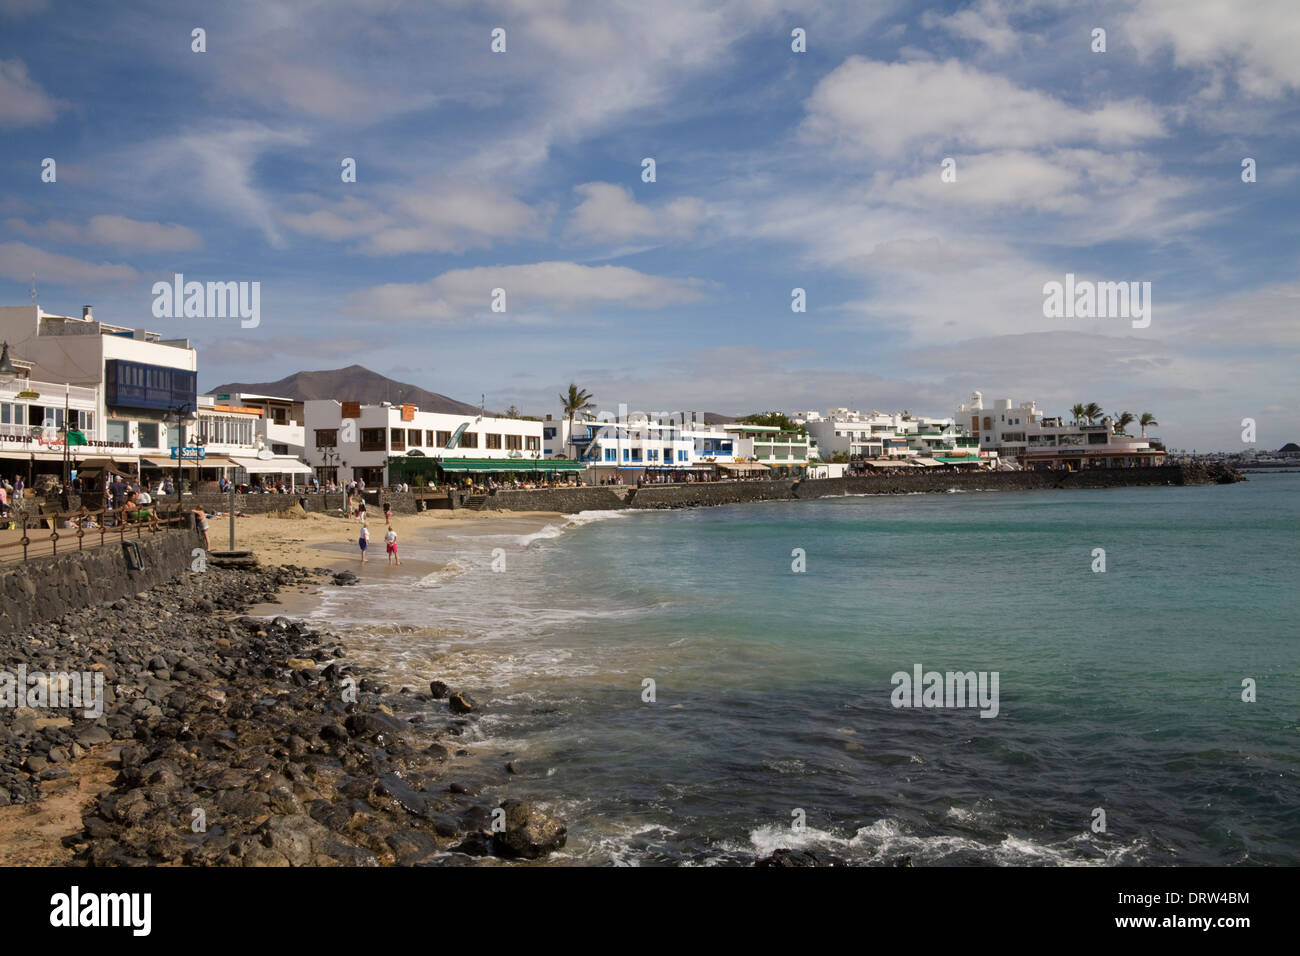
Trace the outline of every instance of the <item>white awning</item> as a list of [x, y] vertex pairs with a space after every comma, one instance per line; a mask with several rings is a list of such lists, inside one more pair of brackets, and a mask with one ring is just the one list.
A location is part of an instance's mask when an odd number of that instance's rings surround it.
[[293, 457], [262, 459], [251, 459], [231, 456], [231, 461], [234, 465], [242, 468], [251, 474], [291, 474], [313, 475], [315, 470]]

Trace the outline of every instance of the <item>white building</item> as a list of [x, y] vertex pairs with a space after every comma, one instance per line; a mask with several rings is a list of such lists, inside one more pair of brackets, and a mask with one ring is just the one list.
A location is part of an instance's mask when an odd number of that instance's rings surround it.
[[257, 435], [262, 441], [262, 445], [274, 455], [301, 457], [306, 448], [304, 403], [291, 398], [241, 392], [215, 394], [216, 401], [232, 406], [258, 409], [261, 413], [257, 427]]
[[692, 477], [731, 477], [795, 473], [808, 464], [809, 445], [807, 436], [770, 426], [705, 423], [700, 412], [656, 413], [629, 412], [621, 405], [617, 413], [587, 414], [574, 420], [571, 436], [568, 419], [549, 418], [542, 424], [546, 457], [570, 457], [585, 464], [594, 483], [621, 479], [625, 484], [641, 480], [680, 480]]
[[969, 402], [958, 407], [956, 421], [969, 428], [970, 435], [978, 440], [981, 453], [995, 452], [1003, 459], [1015, 459], [1022, 467], [1078, 470], [1084, 468], [1131, 467], [1164, 464], [1166, 452], [1157, 439], [1117, 434], [1113, 420], [1105, 416], [1099, 423], [1071, 422], [1060, 416], [1045, 416], [1032, 400], [1013, 405], [1011, 399], [997, 399], [986, 409], [981, 392], [976, 391]]
[[[178, 427], [166, 420], [178, 412], [195, 414], [197, 355], [187, 339], [163, 339], [159, 333], [96, 321], [89, 306], [83, 308], [81, 317], [50, 314], [36, 304], [0, 307], [0, 338], [32, 366], [31, 378], [56, 386], [59, 393], [66, 386], [94, 390], [96, 403], [91, 427], [106, 453], [103, 466], [136, 473], [159, 459], [170, 461], [170, 448], [179, 444]], [[41, 391], [43, 408], [46, 403], [45, 392]]]
[[419, 486], [492, 476], [552, 474], [583, 471], [582, 464], [544, 461], [542, 443], [543, 423], [539, 421], [420, 411], [416, 405], [346, 403], [331, 399], [304, 401], [305, 458], [322, 481], [362, 480], [369, 488], [401, 482]]

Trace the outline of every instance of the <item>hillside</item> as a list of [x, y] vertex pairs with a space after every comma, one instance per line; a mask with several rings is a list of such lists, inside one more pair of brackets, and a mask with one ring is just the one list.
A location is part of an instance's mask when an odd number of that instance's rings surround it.
[[296, 372], [277, 381], [256, 383], [227, 383], [207, 391], [215, 393], [245, 392], [291, 398], [298, 400], [329, 399], [375, 404], [387, 401], [394, 404], [411, 403], [428, 412], [478, 414], [480, 408], [407, 383], [395, 381], [359, 365], [339, 369]]

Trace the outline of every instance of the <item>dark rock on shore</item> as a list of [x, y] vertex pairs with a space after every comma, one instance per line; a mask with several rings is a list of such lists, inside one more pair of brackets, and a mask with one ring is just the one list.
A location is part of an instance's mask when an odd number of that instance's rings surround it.
[[504, 811], [504, 831], [493, 834], [493, 849], [496, 855], [508, 858], [537, 859], [563, 847], [567, 840], [567, 828], [563, 822], [544, 813], [532, 803], [512, 799], [504, 802], [501, 807]]
[[818, 850], [811, 850], [782, 848], [774, 851], [767, 857], [756, 861], [754, 867], [844, 867], [848, 864], [840, 858]]
[[[454, 751], [444, 743], [476, 719], [477, 706], [467, 693], [446, 690], [447, 708], [422, 693], [397, 693], [347, 663], [347, 651], [338, 638], [282, 616], [269, 620], [241, 616], [248, 605], [281, 588], [329, 580], [328, 572], [288, 567], [215, 569], [184, 576], [141, 594], [0, 637], [0, 655], [33, 671], [87, 671], [104, 675], [103, 713], [23, 708], [0, 711], [0, 806], [38, 800], [41, 781], [73, 775], [86, 754], [118, 751], [119, 777], [83, 811], [81, 834], [69, 840], [81, 865], [349, 866], [454, 864], [487, 852], [533, 860], [564, 845], [565, 824], [517, 801], [499, 802], [509, 777], [500, 767], [452, 776]], [[507, 830], [494, 835], [486, 832], [496, 807], [507, 807]]]

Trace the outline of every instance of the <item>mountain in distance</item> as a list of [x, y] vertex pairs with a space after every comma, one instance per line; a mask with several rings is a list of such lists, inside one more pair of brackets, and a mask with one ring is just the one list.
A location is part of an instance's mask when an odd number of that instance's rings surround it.
[[296, 400], [330, 399], [376, 404], [387, 401], [394, 405], [415, 404], [421, 411], [473, 415], [479, 415], [479, 407], [406, 383], [396, 381], [355, 364], [341, 369], [296, 372], [275, 382], [222, 384], [208, 391], [212, 394], [243, 392], [289, 398]]

